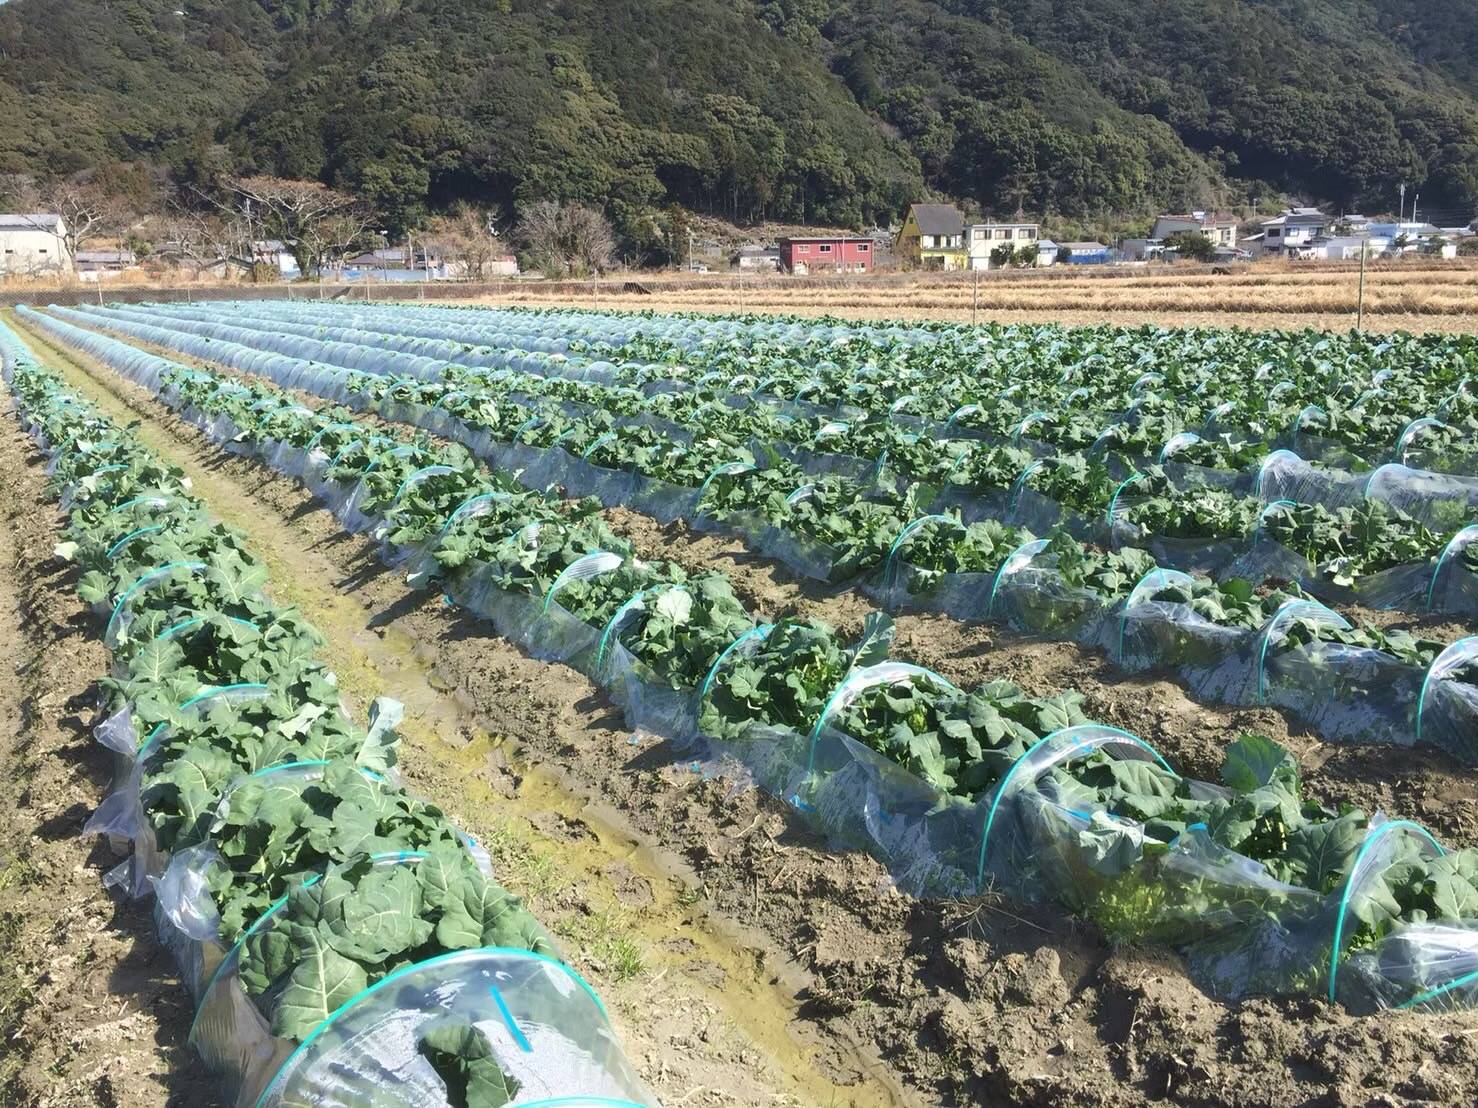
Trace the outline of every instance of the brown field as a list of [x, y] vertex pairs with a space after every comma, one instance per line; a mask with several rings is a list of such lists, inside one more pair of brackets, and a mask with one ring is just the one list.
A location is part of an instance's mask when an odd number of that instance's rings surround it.
[[[1188, 326], [1293, 327], [1345, 330], [1356, 325], [1360, 276], [1357, 266], [1275, 262], [1231, 267], [1227, 274], [1213, 274], [1207, 266], [1173, 270], [1019, 271], [994, 274], [898, 275], [796, 279], [792, 278], [714, 275], [698, 279], [640, 278], [643, 294], [616, 278], [594, 282], [508, 283], [502, 290], [467, 300], [483, 305], [571, 305], [671, 311], [739, 311], [834, 315], [852, 318], [889, 318], [969, 321], [1153, 324]], [[1365, 275], [1364, 326], [1374, 330], [1478, 332], [1478, 262], [1462, 261], [1370, 266]]]

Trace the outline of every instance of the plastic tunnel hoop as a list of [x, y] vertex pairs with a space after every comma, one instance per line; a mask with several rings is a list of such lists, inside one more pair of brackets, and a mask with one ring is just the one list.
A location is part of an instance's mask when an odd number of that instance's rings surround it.
[[615, 570], [625, 563], [621, 555], [605, 551], [594, 551], [583, 556], [568, 566], [557, 576], [544, 597], [541, 614], [547, 614], [552, 601], [560, 589], [570, 582], [593, 578]]
[[1447, 543], [1434, 568], [1427, 592], [1425, 608], [1429, 611], [1435, 610], [1436, 592], [1440, 576], [1444, 568], [1458, 553], [1469, 545], [1478, 541], [1478, 523], [1466, 526], [1456, 533]]
[[226, 954], [216, 966], [209, 980], [199, 994], [201, 1000], [193, 1017], [186, 1041], [193, 1044], [197, 1024], [204, 1009], [204, 1002], [223, 974], [239, 955], [244, 946], [256, 933], [262, 929], [288, 904], [293, 891], [312, 887], [322, 879], [323, 874], [313, 874], [299, 885], [269, 905], [255, 921], [241, 933]]
[[886, 661], [852, 671], [835, 687], [810, 731], [808, 760], [806, 774], [809, 779], [814, 767], [816, 745], [827, 721], [835, 712], [843, 708], [866, 689], [884, 684], [897, 684], [917, 678], [931, 682], [952, 693], [960, 693], [958, 687], [933, 670], [906, 662]]
[[817, 440], [838, 436], [846, 433], [850, 425], [845, 421], [829, 421], [818, 429], [813, 438]]
[[1260, 631], [1257, 639], [1256, 704], [1266, 704], [1266, 661], [1267, 651], [1274, 635], [1287, 620], [1299, 614], [1316, 617], [1339, 629], [1348, 630], [1351, 626], [1346, 618], [1316, 600], [1295, 598], [1283, 602]]
[[1343, 886], [1335, 922], [1331, 952], [1328, 997], [1331, 1003], [1337, 1002], [1337, 980], [1345, 921], [1350, 899], [1354, 891], [1354, 880], [1367, 853], [1388, 834], [1397, 831], [1416, 835], [1430, 844], [1441, 858], [1446, 852], [1439, 841], [1425, 828], [1414, 821], [1399, 819], [1385, 822], [1368, 831], [1351, 865]]
[[1012, 445], [1019, 445], [1026, 432], [1036, 423], [1045, 422], [1051, 417], [1046, 411], [1038, 410], [1030, 413], [1021, 420], [1013, 432], [1011, 439]]
[[467, 396], [466, 391], [461, 389], [444, 390], [442, 394], [432, 406], [432, 411], [436, 411], [442, 409], [443, 404], [452, 399], [459, 396]]
[[1147, 754], [1173, 776], [1174, 771], [1159, 752], [1143, 739], [1119, 728], [1093, 723], [1076, 725], [1053, 732], [1033, 744], [1014, 762], [995, 788], [982, 830], [977, 869], [977, 886], [983, 884], [989, 843], [998, 807], [1009, 791], [1021, 767], [1029, 762], [1037, 752], [1051, 744], [1066, 745], [1066, 753], [1047, 767], [1110, 745], [1125, 745], [1141, 756]]
[[983, 414], [984, 409], [978, 404], [972, 403], [963, 405], [954, 410], [947, 419], [945, 425], [946, 432], [952, 429], [964, 417], [971, 415]]
[[718, 465], [707, 475], [699, 487], [695, 504], [701, 504], [705, 498], [711, 484], [717, 477], [733, 475], [755, 471], [756, 465], [740, 460], [735, 460]]
[[1007, 576], [1020, 570], [1028, 564], [1050, 544], [1051, 539], [1043, 538], [1031, 540], [1021, 545], [1006, 558], [998, 569], [992, 582], [991, 591], [986, 610], [987, 618], [993, 613], [1000, 587]]
[[1091, 399], [1091, 390], [1084, 386], [1076, 388], [1066, 396], [1063, 402], [1064, 406], [1071, 407], [1078, 399], [1087, 400]]
[[898, 556], [901, 549], [920, 529], [929, 524], [934, 523], [953, 528], [963, 533], [967, 527], [957, 518], [943, 514], [930, 514], [919, 518], [905, 525], [891, 544], [886, 557], [882, 579], [885, 587], [891, 587], [896, 578]]
[[1138, 581], [1125, 600], [1119, 623], [1118, 647], [1116, 657], [1122, 663], [1125, 652], [1126, 629], [1130, 611], [1140, 604], [1145, 602], [1146, 597], [1163, 589], [1179, 585], [1194, 586], [1195, 579], [1191, 575], [1178, 570], [1158, 567], [1149, 571]]
[[1044, 467], [1048, 459], [1044, 458], [1036, 458], [1027, 464], [1022, 471], [1013, 482], [1009, 493], [1007, 514], [1014, 513], [1018, 506], [1021, 495], [1025, 488], [1027, 482], [1033, 473]]
[[1444, 429], [1447, 425], [1440, 419], [1429, 416], [1415, 419], [1408, 423], [1397, 438], [1392, 454], [1392, 461], [1405, 464], [1407, 453], [1411, 446], [1411, 440], [1423, 430], [1432, 429]]
[[574, 969], [548, 956], [521, 949], [504, 947], [484, 947], [448, 952], [398, 969], [348, 999], [315, 1027], [286, 1059], [255, 1102], [255, 1108], [262, 1108], [285, 1081], [296, 1061], [334, 1022], [366, 998], [417, 971], [479, 956], [494, 955], [540, 961], [556, 968], [571, 977], [594, 1002], [602, 1017], [609, 1021], [605, 1006], [593, 989]]
[[120, 595], [116, 602], [104, 631], [104, 641], [109, 643], [117, 618], [125, 606], [141, 589], [149, 586], [163, 579], [176, 570], [184, 570], [190, 573], [197, 573], [207, 568], [205, 562], [171, 562], [158, 567], [141, 576], [138, 580]]
[[449, 474], [456, 472], [455, 467], [437, 464], [423, 467], [413, 472], [402, 481], [385, 512], [386, 516], [397, 507], [401, 499], [412, 486], [431, 477]]
[[712, 685], [723, 665], [733, 653], [742, 648], [749, 640], [765, 640], [773, 630], [775, 625], [766, 623], [758, 625], [740, 635], [721, 652], [710, 667], [699, 689], [697, 702], [700, 706], [706, 699]]
[[600, 447], [608, 442], [614, 441], [617, 437], [616, 431], [612, 430], [597, 436], [581, 454], [581, 460], [588, 460], [591, 454]]
[[[403, 458], [408, 457], [415, 453], [418, 448], [415, 444], [407, 443], [389, 450], [388, 457]], [[375, 458], [361, 473], [361, 480], [379, 467], [383, 458]]]
[[612, 638], [619, 633], [620, 628], [628, 615], [645, 609], [645, 603], [647, 598], [665, 590], [688, 591], [684, 585], [665, 582], [639, 590], [621, 604], [607, 621], [599, 638], [595, 663], [598, 670], [603, 663]]
[[[263, 683], [236, 683], [223, 686], [210, 686], [204, 688], [178, 705], [176, 711], [182, 713], [192, 708], [207, 699], [222, 695], [236, 695], [243, 699], [262, 699], [270, 693], [269, 686]], [[167, 721], [161, 721], [142, 740], [138, 745], [138, 755], [141, 759], [151, 752], [155, 742], [164, 730], [172, 725]]]
[[1397, 463], [1387, 463], [1379, 466], [1370, 473], [1362, 485], [1362, 498], [1368, 502], [1371, 498], [1373, 487], [1385, 476], [1399, 476], [1403, 474], [1409, 474], [1414, 472], [1403, 464]]
[[1112, 525], [1117, 516], [1118, 504], [1121, 496], [1128, 487], [1144, 480], [1147, 475], [1137, 472], [1128, 477], [1117, 486], [1112, 496], [1105, 515], [1105, 524]]
[[800, 501], [810, 497], [816, 492], [816, 487], [815, 483], [806, 483], [796, 489], [786, 497], [785, 502], [786, 506], [792, 506]]
[[1163, 444], [1157, 458], [1158, 463], [1163, 464], [1175, 454], [1189, 446], [1202, 441], [1202, 437], [1193, 431], [1183, 431], [1171, 437]]
[[122, 548], [134, 539], [143, 535], [163, 530], [165, 525], [161, 523], [137, 528], [129, 532], [112, 545], [107, 551], [105, 557], [111, 562]]
[[1303, 458], [1292, 450], [1280, 449], [1271, 453], [1260, 463], [1255, 482], [1255, 491], [1259, 499], [1267, 499], [1268, 494], [1267, 483], [1269, 466], [1278, 463], [1292, 463], [1303, 464]]
[[105, 514], [110, 515], [141, 504], [147, 504], [154, 508], [166, 507], [173, 502], [172, 498], [163, 496], [140, 496], [108, 509]]
[[1417, 703], [1414, 725], [1414, 738], [1419, 744], [1422, 740], [1423, 717], [1428, 695], [1433, 681], [1442, 679], [1463, 661], [1478, 661], [1478, 635], [1455, 640], [1436, 656], [1424, 676]]
[[444, 538], [459, 519], [465, 516], [485, 515], [493, 502], [512, 499], [509, 493], [495, 490], [474, 495], [466, 499], [451, 512], [439, 530], [437, 536], [438, 540]]
[[350, 422], [328, 423], [315, 433], [306, 445], [305, 452], [310, 452], [318, 443], [320, 439], [330, 432], [338, 430], [360, 430], [360, 425]]
[[232, 623], [255, 630], [259, 630], [256, 624], [244, 619], [219, 613], [199, 616], [177, 622], [158, 634], [153, 641], [160, 641], [169, 638], [191, 627], [203, 624], [214, 618], [221, 618]]

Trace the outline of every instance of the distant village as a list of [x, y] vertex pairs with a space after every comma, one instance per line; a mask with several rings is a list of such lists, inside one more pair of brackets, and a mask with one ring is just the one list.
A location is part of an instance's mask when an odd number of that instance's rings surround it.
[[[1294, 206], [1273, 216], [1248, 218], [1208, 211], [1159, 214], [1147, 236], [1113, 241], [1055, 241], [1043, 235], [1041, 222], [1026, 219], [970, 221], [958, 207], [945, 203], [911, 203], [898, 226], [861, 233], [794, 234], [736, 247], [715, 237], [695, 237], [680, 269], [695, 273], [863, 274], [878, 271], [985, 271], [1025, 267], [1141, 265], [1189, 260], [1230, 265], [1272, 256], [1308, 262], [1393, 259], [1411, 255], [1448, 259], [1478, 251], [1478, 220], [1466, 226], [1440, 227], [1404, 212], [1395, 220], [1354, 214], [1331, 215], [1316, 207]], [[181, 245], [165, 241], [142, 255], [118, 243], [78, 245], [61, 216], [47, 213], [0, 213], [0, 278], [97, 282], [121, 278], [154, 279], [188, 268], [194, 278], [298, 280], [302, 275], [289, 244], [274, 240], [258, 240], [236, 253], [184, 261]], [[327, 276], [334, 281], [450, 281], [470, 279], [469, 264], [452, 245], [411, 238], [404, 245], [345, 252]], [[476, 260], [478, 278], [524, 277], [514, 254], [496, 251]]]

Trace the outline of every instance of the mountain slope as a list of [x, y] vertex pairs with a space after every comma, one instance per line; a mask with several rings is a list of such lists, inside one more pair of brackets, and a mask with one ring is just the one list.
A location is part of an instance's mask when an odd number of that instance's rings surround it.
[[148, 159], [187, 179], [243, 170], [316, 177], [372, 197], [396, 227], [461, 196], [513, 204], [548, 195], [605, 203], [630, 249], [656, 249], [662, 232], [653, 213], [670, 201], [724, 216], [857, 224], [891, 217], [928, 187], [1002, 212], [1020, 207], [1094, 219], [1134, 214], [1158, 207], [1232, 203], [1281, 190], [1350, 207], [1390, 208], [1400, 180], [1423, 193], [1423, 209], [1466, 220], [1478, 206], [1478, 37], [1466, 0], [926, 0], [14, 0], [0, 7], [0, 171], [67, 172], [113, 160]]

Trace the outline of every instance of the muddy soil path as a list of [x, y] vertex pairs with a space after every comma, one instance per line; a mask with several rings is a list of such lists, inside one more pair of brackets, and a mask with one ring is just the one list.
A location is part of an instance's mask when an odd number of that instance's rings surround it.
[[155, 939], [148, 906], [119, 901], [103, 887], [102, 877], [117, 862], [103, 844], [78, 837], [84, 822], [110, 786], [110, 764], [88, 732], [94, 683], [110, 664], [95, 621], [74, 596], [75, 572], [52, 557], [58, 512], [46, 491], [42, 457], [14, 419], [7, 400], [0, 415], [0, 640], [7, 646], [0, 667], [0, 840], [0, 1105], [69, 1108], [101, 1104], [129, 1108], [164, 1105], [214, 1106], [211, 1082], [185, 1044], [192, 1012], [169, 959]]
[[[258, 551], [286, 562], [272, 579], [328, 592], [350, 606], [339, 625], [310, 608], [312, 618], [347, 643], [359, 632], [392, 644], [389, 654], [368, 654], [392, 694], [404, 688], [413, 718], [429, 713], [437, 739], [413, 726], [406, 751], [409, 777], [475, 831], [527, 813], [528, 834], [546, 837], [548, 866], [561, 876], [609, 841], [627, 852], [610, 883], [632, 913], [656, 903], [664, 937], [632, 932], [644, 956], [669, 952], [690, 985], [707, 978], [720, 995], [761, 981], [796, 998], [784, 1032], [806, 1041], [811, 1068], [838, 1088], [835, 1098], [796, 1096], [804, 1104], [847, 1103], [864, 1089], [880, 1097], [890, 1073], [912, 1103], [1057, 1105], [1471, 1103], [1478, 1092], [1478, 1040], [1462, 1017], [1393, 1016], [1359, 1021], [1314, 999], [1220, 1004], [1192, 986], [1177, 959], [1161, 952], [1107, 947], [1094, 933], [1059, 915], [984, 899], [966, 903], [922, 902], [891, 892], [881, 867], [867, 856], [825, 851], [779, 803], [688, 772], [661, 744], [633, 746], [608, 701], [577, 672], [528, 660], [482, 625], [380, 570], [368, 541], [350, 538], [294, 484], [216, 448], [144, 394], [98, 366], [51, 357], [92, 395], [115, 391], [143, 418], [146, 439], [191, 466], [212, 503], [226, 496]], [[704, 1024], [690, 1012], [627, 1008], [632, 993], [597, 965], [591, 972], [617, 1009], [628, 1043], [672, 1104], [685, 1097], [663, 1072], [695, 1064], [689, 1051], [729, 1033], [728, 1074], [762, 1075], [768, 1060], [759, 1048], [732, 1053], [743, 1028], [726, 1012]], [[684, 1103], [773, 1103], [744, 1084], [692, 1090]], [[957, 649], [992, 651], [990, 636]], [[636, 974], [626, 985], [638, 990], [655, 974]], [[649, 1023], [674, 1025], [664, 1041]], [[731, 953], [707, 945], [718, 932]], [[886, 1065], [868, 1070], [868, 1049]], [[446, 693], [413, 692], [417, 682]]]

